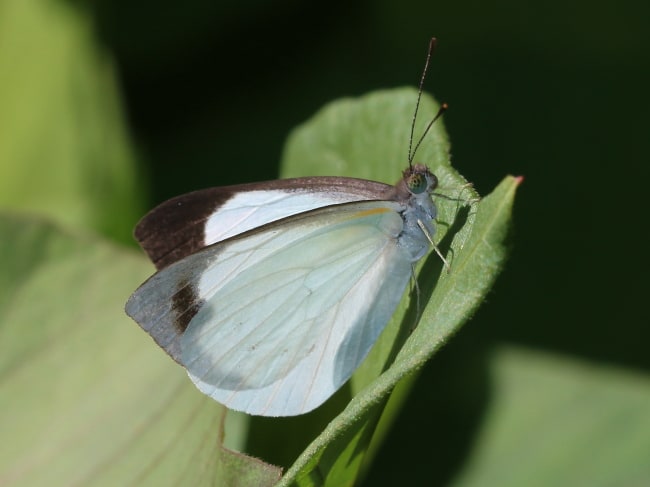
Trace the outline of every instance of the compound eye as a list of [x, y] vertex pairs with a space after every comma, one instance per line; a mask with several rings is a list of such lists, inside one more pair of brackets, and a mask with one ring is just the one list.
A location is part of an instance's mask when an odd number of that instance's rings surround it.
[[407, 177], [406, 183], [411, 193], [416, 194], [420, 194], [426, 191], [428, 186], [428, 182], [426, 176], [422, 173], [413, 173]]

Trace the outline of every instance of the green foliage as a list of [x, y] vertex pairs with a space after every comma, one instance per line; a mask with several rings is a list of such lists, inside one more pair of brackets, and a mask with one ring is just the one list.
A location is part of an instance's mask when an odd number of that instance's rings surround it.
[[[133, 154], [123, 127], [109, 62], [96, 50], [87, 21], [66, 3], [48, 2], [37, 4], [15, 0], [1, 4], [0, 29], [7, 42], [0, 45], [0, 66], [12, 65], [0, 91], [7, 97], [0, 123], [4, 140], [0, 147], [0, 204], [0, 398], [2, 442], [0, 453], [0, 483], [4, 485], [272, 485], [279, 479], [280, 469], [222, 447], [260, 444], [264, 431], [240, 415], [228, 424], [224, 408], [198, 393], [179, 368], [122, 312], [129, 293], [153, 271], [145, 257], [106, 240], [124, 239], [139, 210]], [[473, 202], [474, 191], [463, 189], [466, 181], [449, 165], [449, 144], [441, 123], [436, 123], [415, 158], [428, 164], [440, 179], [439, 215], [437, 223], [439, 246], [450, 259], [451, 273], [445, 272], [434, 252], [417, 267], [417, 286], [406, 294], [393, 320], [349, 385], [322, 408], [300, 419], [272, 420], [278, 429], [270, 439], [270, 449], [287, 448], [290, 467], [281, 481], [285, 485], [343, 485], [357, 481], [408, 394], [408, 381], [471, 315], [487, 293], [505, 258], [503, 245], [518, 179], [508, 177], [480, 203]], [[415, 91], [402, 88], [333, 103], [293, 133], [285, 151], [283, 175], [345, 175], [394, 183], [405, 166]], [[437, 108], [433, 99], [424, 97], [415, 137]], [[21, 47], [31, 54], [15, 64], [21, 40], [33, 43]], [[40, 35], [20, 36], [22, 27]], [[46, 40], [51, 49], [45, 54], [42, 48]]]
[[463, 469], [452, 484], [456, 486], [528, 486], [535, 487], [559, 485], [586, 486], [646, 486], [650, 475], [650, 466], [647, 461], [650, 448], [650, 380], [644, 375], [517, 347], [498, 347], [491, 356], [489, 369], [493, 397]]
[[35, 1], [7, 0], [0, 3], [0, 154], [0, 206], [49, 216], [68, 225], [90, 228], [125, 242], [131, 242], [131, 228], [141, 211], [140, 194], [134, 190], [140, 185], [135, 175], [133, 150], [125, 129], [112, 65], [107, 54], [96, 46], [89, 19], [75, 11], [66, 3], [55, 0]]

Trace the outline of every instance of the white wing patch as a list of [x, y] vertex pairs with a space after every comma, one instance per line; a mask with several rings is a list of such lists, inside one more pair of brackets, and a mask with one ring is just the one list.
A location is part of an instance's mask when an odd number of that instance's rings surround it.
[[217, 210], [206, 222], [204, 231], [205, 237], [205, 245], [209, 245], [277, 220], [296, 214], [330, 205], [357, 201], [368, 200], [367, 195], [348, 192], [313, 192], [279, 190], [256, 190], [237, 193]]

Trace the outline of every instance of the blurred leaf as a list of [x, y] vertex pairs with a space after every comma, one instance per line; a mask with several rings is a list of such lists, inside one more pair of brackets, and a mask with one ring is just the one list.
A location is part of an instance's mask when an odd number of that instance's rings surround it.
[[0, 172], [0, 207], [27, 210], [45, 214], [67, 224], [90, 228], [131, 243], [131, 229], [139, 213], [140, 191], [136, 190], [132, 149], [126, 134], [111, 59], [97, 47], [89, 19], [69, 2], [56, 0], [27, 1], [23, 0], [4, 0], [0, 5]]
[[25, 486], [118, 485], [235, 485], [245, 479], [249, 485], [272, 485], [280, 472], [255, 460], [220, 448], [225, 410], [195, 389], [182, 368], [176, 365], [122, 311], [128, 294], [153, 270], [143, 257], [96, 240], [65, 234], [51, 224], [0, 214], [0, 343], [0, 428], [3, 440], [0, 446], [0, 484]]
[[492, 391], [493, 398], [487, 409], [484, 421], [465, 466], [452, 485], [459, 486], [581, 486], [646, 486], [650, 477], [650, 379], [646, 375], [519, 348], [502, 347], [496, 351], [491, 361]]
[[[324, 431], [305, 451], [283, 479], [282, 484], [317, 485], [343, 485], [355, 482], [386, 400], [398, 382], [420, 368], [450, 335], [462, 325], [481, 301], [497, 274], [505, 255], [502, 245], [518, 180], [510, 177], [475, 209], [463, 206], [462, 202], [439, 199], [438, 237], [441, 249], [451, 257], [452, 274], [441, 273], [441, 261], [435, 254], [430, 255], [420, 267], [418, 282], [420, 307], [426, 303], [419, 326], [411, 333], [416, 321], [418, 304], [414, 294], [405, 297], [395, 316], [365, 362], [351, 380], [347, 399], [351, 401], [346, 409], [326, 426]], [[331, 104], [293, 134], [286, 149], [283, 176], [336, 174], [392, 182], [397, 181], [406, 165], [410, 127], [416, 93], [412, 88], [370, 94], [357, 100], [344, 100]], [[441, 191], [456, 198], [466, 181], [449, 166], [447, 137], [441, 124], [436, 123], [415, 158], [427, 163], [441, 181]], [[415, 133], [416, 139], [438, 108], [430, 97], [424, 97], [421, 107], [421, 115]], [[403, 397], [398, 397], [383, 419], [384, 428], [388, 426]], [[316, 421], [323, 423], [318, 410], [312, 414]], [[464, 199], [473, 195], [467, 190]], [[400, 392], [404, 394], [409, 388], [403, 387]], [[325, 407], [323, 414], [331, 414]]]

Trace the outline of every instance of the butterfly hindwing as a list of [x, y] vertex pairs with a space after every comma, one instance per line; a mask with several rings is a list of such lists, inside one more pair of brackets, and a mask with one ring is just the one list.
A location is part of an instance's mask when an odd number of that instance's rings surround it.
[[212, 245], [173, 264], [159, 272], [137, 290], [127, 305], [127, 311], [173, 357], [186, 367], [191, 378], [204, 393], [232, 408], [254, 414], [277, 416], [301, 414], [319, 406], [346, 381], [364, 358], [393, 313], [410, 278], [412, 258], [397, 244], [403, 225], [401, 203], [385, 201], [365, 201], [330, 206], [299, 214]]

